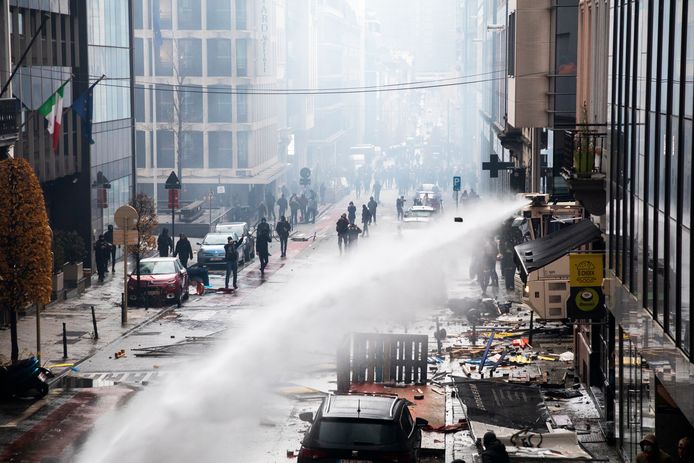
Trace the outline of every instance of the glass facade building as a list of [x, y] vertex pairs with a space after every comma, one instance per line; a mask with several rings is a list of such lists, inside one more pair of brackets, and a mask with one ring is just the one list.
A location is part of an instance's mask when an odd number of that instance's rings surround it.
[[633, 459], [642, 435], [653, 430], [664, 442], [667, 450], [674, 450], [674, 440], [691, 429], [694, 418], [694, 349], [692, 308], [691, 235], [692, 172], [692, 151], [694, 100], [694, 2], [690, 0], [630, 0], [611, 3], [611, 54], [609, 62], [609, 93], [608, 128], [610, 135], [607, 229], [610, 288], [607, 301], [618, 326], [616, 333], [615, 380], [618, 407], [615, 425], [619, 442], [626, 458]]

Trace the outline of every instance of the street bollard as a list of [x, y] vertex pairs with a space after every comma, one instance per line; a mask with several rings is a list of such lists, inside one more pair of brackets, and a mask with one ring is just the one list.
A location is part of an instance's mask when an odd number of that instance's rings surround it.
[[528, 339], [528, 343], [531, 347], [533, 344], [533, 340], [534, 320], [534, 311], [531, 311], [530, 318], [529, 332]]
[[99, 338], [96, 319], [95, 314], [95, 310], [94, 306], [91, 306], [91, 310], [93, 326], [94, 330], [94, 339], [99, 339]]
[[67, 350], [67, 340], [66, 327], [66, 323], [62, 323], [63, 335], [63, 358], [67, 360], [68, 355]]

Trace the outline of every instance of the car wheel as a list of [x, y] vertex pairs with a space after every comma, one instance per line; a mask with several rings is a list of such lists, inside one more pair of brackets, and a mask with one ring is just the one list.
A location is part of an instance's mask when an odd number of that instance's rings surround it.
[[187, 286], [184, 294], [183, 295], [183, 300], [187, 301], [188, 300], [190, 295], [190, 291], [189, 286]]

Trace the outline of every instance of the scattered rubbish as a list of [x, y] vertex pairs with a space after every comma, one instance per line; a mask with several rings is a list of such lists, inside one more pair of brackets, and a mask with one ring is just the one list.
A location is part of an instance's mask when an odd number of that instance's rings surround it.
[[124, 357], [126, 356], [125, 351], [123, 348], [122, 350], [115, 352], [114, 356], [116, 360]]
[[573, 389], [553, 389], [549, 390], [546, 390], [545, 393], [546, 396], [554, 398], [567, 399], [579, 397], [583, 396], [580, 391]]
[[442, 433], [446, 434], [450, 433], [454, 433], [465, 430], [469, 429], [468, 422], [464, 419], [460, 419], [458, 423], [434, 427], [430, 425], [426, 425], [423, 429], [424, 431]]
[[569, 351], [563, 353], [559, 356], [559, 360], [562, 361], [566, 362], [570, 362], [574, 360], [574, 353]]

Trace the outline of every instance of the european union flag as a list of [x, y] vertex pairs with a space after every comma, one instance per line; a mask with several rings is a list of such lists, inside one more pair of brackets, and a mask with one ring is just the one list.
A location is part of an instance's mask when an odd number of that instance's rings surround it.
[[83, 122], [82, 127], [83, 127], [82, 134], [88, 140], [90, 144], [94, 144], [94, 140], [92, 138], [92, 125], [93, 103], [93, 90], [94, 86], [92, 84], [89, 89], [77, 98], [72, 104], [71, 109], [80, 116]]

